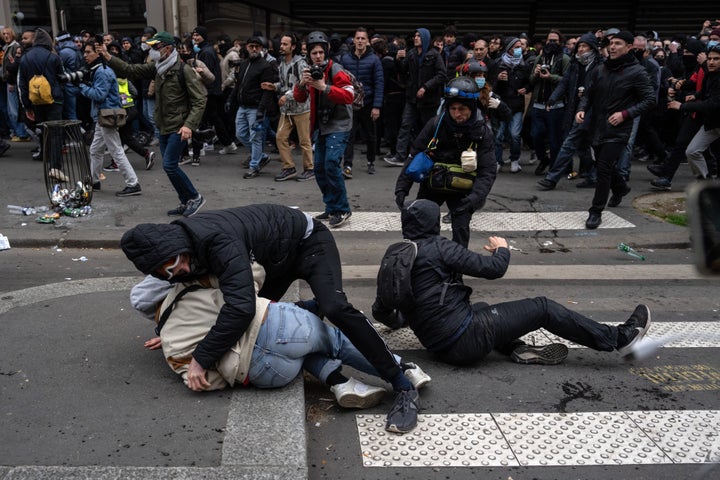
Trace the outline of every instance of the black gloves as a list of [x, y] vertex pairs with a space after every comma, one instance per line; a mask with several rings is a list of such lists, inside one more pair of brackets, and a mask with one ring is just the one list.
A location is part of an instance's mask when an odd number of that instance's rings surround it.
[[401, 211], [404, 208], [404, 204], [406, 196], [406, 193], [402, 192], [398, 192], [400, 193], [396, 193], [395, 200], [396, 204]]

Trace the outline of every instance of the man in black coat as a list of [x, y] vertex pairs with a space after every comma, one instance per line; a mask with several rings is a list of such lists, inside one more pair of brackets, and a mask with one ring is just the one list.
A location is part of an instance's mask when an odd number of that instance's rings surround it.
[[392, 384], [398, 395], [388, 416], [386, 429], [405, 434], [417, 425], [418, 394], [385, 343], [362, 312], [354, 308], [348, 301], [342, 287], [342, 277], [339, 254], [334, 239], [326, 226], [299, 210], [280, 205], [262, 204], [205, 212], [167, 224], [141, 224], [127, 231], [120, 242], [123, 250], [139, 271], [173, 282], [183, 282], [208, 273], [216, 276], [225, 301], [214, 326], [194, 351], [188, 374], [188, 386], [197, 392], [209, 386], [204, 374], [244, 335], [255, 313], [255, 293], [251, 265], [255, 261], [265, 268], [266, 280], [258, 295], [276, 301], [280, 299], [295, 280], [302, 279], [309, 284], [322, 313], [343, 332], [377, 370], [380, 376]]
[[541, 328], [568, 340], [599, 351], [612, 351], [617, 349], [621, 355], [631, 354], [633, 345], [644, 336], [651, 322], [648, 306], [638, 305], [627, 321], [617, 326], [601, 324], [544, 297], [529, 298], [492, 305], [482, 302], [472, 304], [469, 299], [473, 290], [462, 283], [461, 276], [466, 275], [492, 280], [503, 277], [509, 265], [510, 253], [506, 239], [499, 237], [489, 237], [489, 244], [483, 248], [493, 254], [489, 256], [474, 252], [440, 235], [440, 210], [437, 204], [428, 200], [418, 199], [403, 209], [401, 216], [403, 237], [417, 243], [417, 254], [411, 272], [412, 293], [415, 299], [411, 308], [394, 311], [383, 304], [379, 294], [372, 308], [374, 318], [392, 328], [408, 325], [426, 349], [436, 355], [444, 362], [456, 365], [467, 365], [481, 360], [494, 349], [507, 353], [512, 352], [512, 359], [518, 363], [557, 364], [566, 358], [568, 351], [566, 345], [529, 346], [517, 340], [524, 335]]
[[[633, 125], [632, 120], [653, 108], [656, 102], [654, 93], [645, 69], [640, 65], [632, 52], [634, 37], [629, 31], [621, 31], [610, 38], [608, 47], [609, 58], [591, 73], [588, 85], [580, 102], [576, 116], [576, 123], [585, 122], [585, 112], [591, 109], [589, 130], [592, 134], [592, 143], [595, 154], [597, 174], [597, 182], [586, 225], [587, 229], [597, 229], [600, 225], [602, 212], [606, 206], [615, 207], [621, 203], [623, 197], [631, 191], [621, 174], [615, 167], [630, 137]], [[608, 202], [611, 190], [613, 195]]]

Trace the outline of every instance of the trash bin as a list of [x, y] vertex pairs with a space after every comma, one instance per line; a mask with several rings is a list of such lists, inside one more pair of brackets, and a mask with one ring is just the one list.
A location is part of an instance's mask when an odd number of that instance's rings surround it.
[[44, 121], [41, 125], [44, 130], [42, 140], [42, 152], [45, 183], [49, 198], [53, 205], [74, 208], [89, 205], [92, 199], [92, 176], [90, 166], [89, 152], [85, 144], [81, 128], [81, 122], [77, 120]]

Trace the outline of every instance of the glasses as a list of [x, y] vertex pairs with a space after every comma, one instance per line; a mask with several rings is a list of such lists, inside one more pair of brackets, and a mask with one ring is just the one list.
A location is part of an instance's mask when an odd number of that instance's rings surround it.
[[153, 50], [159, 50], [167, 46], [166, 44], [162, 43], [158, 43], [151, 46]]
[[172, 260], [169, 260], [161, 267], [167, 276], [165, 280], [171, 280], [174, 276], [173, 270], [178, 266], [181, 260], [181, 254], [178, 254], [172, 264], [168, 265]]

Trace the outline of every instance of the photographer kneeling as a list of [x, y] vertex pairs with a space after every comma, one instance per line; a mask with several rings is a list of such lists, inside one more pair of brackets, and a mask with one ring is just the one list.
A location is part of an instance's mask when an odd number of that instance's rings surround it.
[[90, 147], [91, 169], [93, 184], [93, 190], [100, 190], [100, 176], [105, 146], [107, 148], [113, 160], [118, 166], [124, 178], [126, 186], [123, 190], [116, 192], [116, 196], [132, 196], [141, 194], [141, 189], [136, 175], [125, 154], [118, 130], [120, 124], [111, 125], [101, 118], [106, 110], [122, 111], [122, 122], [124, 126], [125, 115], [119, 93], [117, 79], [113, 70], [107, 66], [96, 50], [96, 44], [93, 40], [85, 44], [83, 48], [83, 57], [88, 67], [88, 71], [78, 72], [68, 74], [70, 80], [77, 83], [81, 81], [80, 88], [81, 94], [92, 101], [91, 116], [96, 123], [93, 140]]

